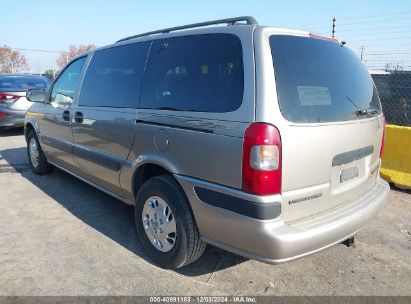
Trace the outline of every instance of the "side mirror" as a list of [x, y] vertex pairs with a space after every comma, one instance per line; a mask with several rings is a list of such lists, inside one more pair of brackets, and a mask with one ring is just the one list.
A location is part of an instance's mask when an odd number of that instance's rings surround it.
[[31, 89], [27, 91], [26, 96], [27, 100], [31, 101], [32, 102], [43, 102], [46, 98], [46, 91], [43, 89]]

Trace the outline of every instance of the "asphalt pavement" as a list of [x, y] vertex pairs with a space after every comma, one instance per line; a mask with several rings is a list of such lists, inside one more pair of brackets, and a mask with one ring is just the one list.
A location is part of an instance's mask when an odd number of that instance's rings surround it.
[[132, 208], [56, 168], [50, 175], [38, 176], [32, 173], [29, 167], [22, 130], [0, 130], [0, 295], [211, 295], [411, 295], [411, 192], [391, 190], [388, 204], [368, 226], [356, 235], [354, 248], [337, 245], [313, 255], [282, 265], [270, 265], [246, 259], [210, 246], [198, 261], [177, 271], [164, 270], [154, 265], [142, 250], [136, 235]]

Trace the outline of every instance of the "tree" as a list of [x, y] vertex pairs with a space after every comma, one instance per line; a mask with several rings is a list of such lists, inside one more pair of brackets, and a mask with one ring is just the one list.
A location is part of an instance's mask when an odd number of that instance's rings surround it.
[[30, 68], [29, 67], [27, 60], [23, 54], [19, 51], [15, 50], [14, 52], [10, 47], [4, 46], [0, 48], [0, 73], [13, 73], [26, 71]]
[[77, 56], [81, 54], [96, 48], [97, 47], [93, 44], [90, 44], [86, 45], [81, 45], [79, 46], [71, 45], [68, 47], [68, 51], [63, 53], [58, 57], [56, 61], [58, 66], [62, 68], [71, 60]]
[[48, 78], [50, 78], [48, 79], [52, 81], [54, 80], [57, 73], [57, 71], [53, 69], [49, 69], [45, 71], [42, 75]]

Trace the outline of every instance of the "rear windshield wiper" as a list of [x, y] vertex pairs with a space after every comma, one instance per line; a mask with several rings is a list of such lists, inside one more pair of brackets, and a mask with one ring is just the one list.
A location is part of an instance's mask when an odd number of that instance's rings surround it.
[[379, 114], [380, 112], [378, 110], [369, 108], [370, 109], [359, 109], [356, 111], [356, 115], [359, 116], [371, 115], [375, 114]]
[[352, 105], [356, 108], [357, 112], [360, 110], [358, 106], [357, 106], [355, 102], [353, 102], [353, 101], [350, 97], [346, 96], [346, 99], [349, 100]]

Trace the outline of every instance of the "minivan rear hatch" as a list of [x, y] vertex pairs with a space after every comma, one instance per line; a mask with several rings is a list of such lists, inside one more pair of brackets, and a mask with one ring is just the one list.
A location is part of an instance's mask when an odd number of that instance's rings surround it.
[[279, 106], [281, 113], [287, 122], [279, 125], [282, 143], [282, 172], [283, 218], [289, 222], [331, 210], [354, 200], [369, 190], [375, 182], [379, 167], [381, 142], [384, 124], [379, 97], [372, 79], [367, 70], [354, 52], [335, 41], [321, 39], [317, 36], [308, 37], [285, 35], [271, 35], [269, 39], [273, 61]]

